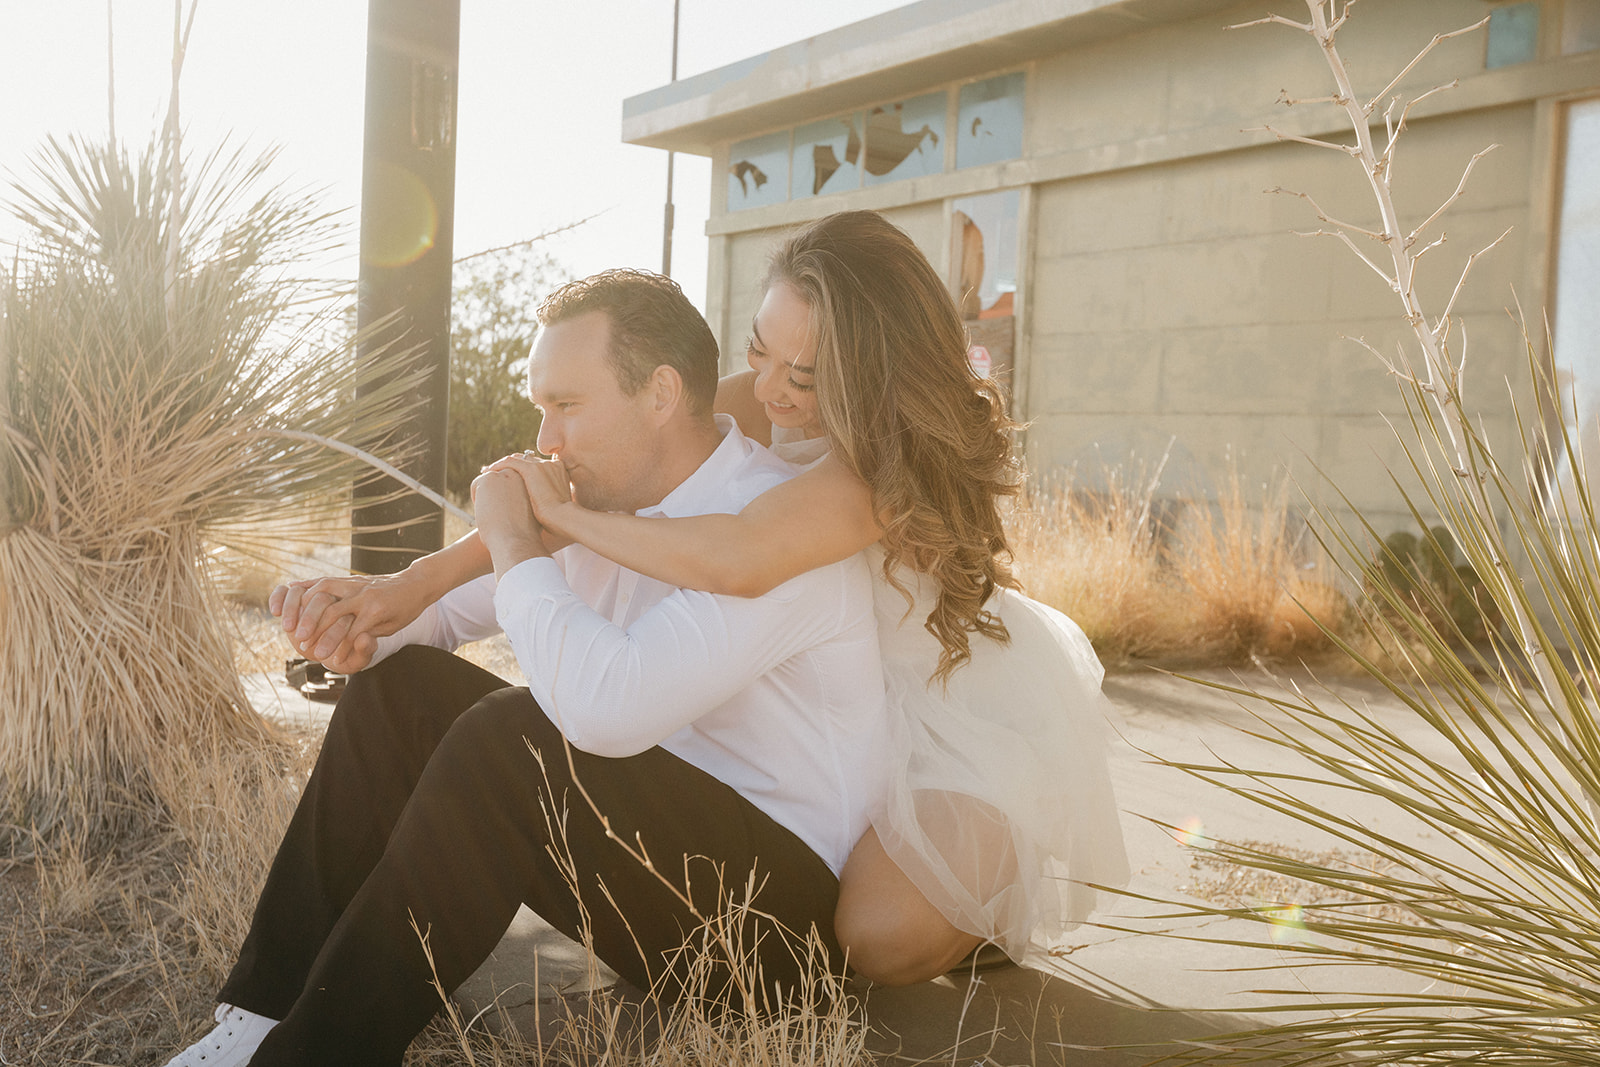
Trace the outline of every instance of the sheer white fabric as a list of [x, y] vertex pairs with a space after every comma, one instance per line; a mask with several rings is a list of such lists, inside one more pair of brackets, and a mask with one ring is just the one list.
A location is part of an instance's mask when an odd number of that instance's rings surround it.
[[[952, 674], [946, 687], [931, 681], [941, 646], [923, 624], [937, 596], [937, 583], [902, 567], [897, 575], [915, 600], [912, 604], [883, 578], [883, 552], [868, 549], [891, 726], [892, 771], [885, 804], [871, 820], [888, 854], [936, 908], [956, 927], [998, 943], [1017, 962], [1042, 950], [1091, 913], [1097, 901], [1093, 885], [1120, 886], [1129, 874], [1121, 827], [1107, 766], [1108, 702], [1101, 692], [1103, 669], [1082, 629], [1057, 610], [1003, 588], [986, 605], [1011, 633], [1007, 645], [974, 635], [971, 660]], [[825, 442], [781, 440], [775, 430], [774, 450], [792, 462], [813, 463], [826, 451]]]

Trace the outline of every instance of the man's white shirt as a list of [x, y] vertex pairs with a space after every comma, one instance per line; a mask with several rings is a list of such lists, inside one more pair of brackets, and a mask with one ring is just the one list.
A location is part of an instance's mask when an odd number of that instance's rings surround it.
[[[680, 589], [632, 572], [576, 544], [549, 558], [526, 559], [497, 580], [491, 575], [453, 590], [402, 631], [379, 641], [377, 661], [407, 643], [449, 648], [504, 630], [538, 704], [577, 749], [605, 757], [628, 756], [658, 745], [727, 784], [807, 843], [837, 874], [883, 794], [889, 771], [883, 684], [868, 565], [862, 555], [808, 572], [755, 599]], [[794, 468], [743, 436], [728, 417], [718, 415], [723, 440], [706, 462], [644, 516], [678, 517], [739, 511], [757, 496], [793, 475]]]

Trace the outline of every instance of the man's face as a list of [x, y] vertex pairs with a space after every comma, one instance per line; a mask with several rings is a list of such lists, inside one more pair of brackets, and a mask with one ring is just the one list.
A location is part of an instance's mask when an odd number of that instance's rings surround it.
[[572, 482], [576, 501], [593, 510], [632, 511], [658, 503], [662, 495], [655, 476], [657, 471], [653, 390], [648, 384], [632, 397], [623, 394], [608, 356], [610, 325], [604, 312], [589, 312], [541, 329], [530, 353], [528, 380], [530, 396], [543, 415], [537, 439], [537, 449], [562, 461]]

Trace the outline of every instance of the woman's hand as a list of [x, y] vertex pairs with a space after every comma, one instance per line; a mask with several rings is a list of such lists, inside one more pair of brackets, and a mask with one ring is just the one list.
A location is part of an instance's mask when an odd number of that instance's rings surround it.
[[472, 483], [471, 492], [480, 537], [490, 553], [497, 578], [503, 578], [508, 571], [524, 560], [549, 554], [544, 545], [538, 521], [531, 508], [523, 480], [513, 468], [501, 466], [481, 473]]
[[376, 637], [395, 633], [419, 615], [430, 601], [426, 591], [403, 572], [396, 575], [333, 577], [290, 582], [273, 589], [268, 608], [280, 618], [291, 643], [302, 656], [319, 661], [338, 672], [348, 674], [366, 668], [376, 650]]
[[570, 538], [572, 534], [563, 521], [577, 505], [572, 498], [571, 484], [564, 465], [557, 459], [541, 459], [532, 451], [507, 456], [483, 469], [486, 473], [507, 470], [515, 472], [523, 479], [534, 515], [544, 528], [564, 538]]

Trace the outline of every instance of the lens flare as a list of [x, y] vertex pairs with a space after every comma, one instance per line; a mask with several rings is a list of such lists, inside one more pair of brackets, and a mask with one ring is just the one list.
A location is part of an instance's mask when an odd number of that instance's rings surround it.
[[363, 190], [362, 225], [362, 252], [364, 260], [376, 266], [394, 268], [416, 262], [434, 246], [438, 224], [437, 206], [426, 184], [412, 172], [395, 164], [377, 162], [367, 176]]
[[1303, 908], [1297, 904], [1272, 904], [1262, 906], [1260, 910], [1266, 915], [1272, 940], [1279, 944], [1296, 944], [1308, 942], [1309, 938], [1305, 925]]
[[1191, 816], [1183, 821], [1174, 832], [1173, 836], [1178, 843], [1187, 848], [1209, 848], [1213, 842], [1205, 832], [1203, 821], [1199, 817]]

